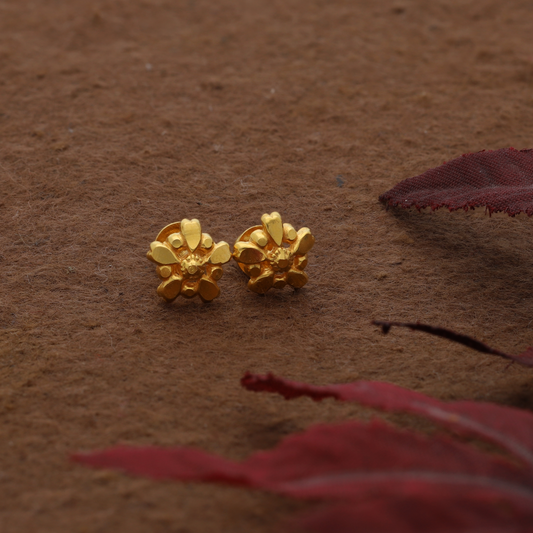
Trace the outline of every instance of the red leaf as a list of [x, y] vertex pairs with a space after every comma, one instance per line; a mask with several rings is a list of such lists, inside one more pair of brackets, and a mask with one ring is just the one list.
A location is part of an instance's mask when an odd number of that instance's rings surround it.
[[[73, 454], [73, 460], [96, 468], [112, 468], [156, 479], [217, 482], [267, 490], [301, 499], [325, 499], [330, 503], [300, 519], [299, 525], [307, 532], [321, 533], [376, 532], [394, 531], [398, 533], [490, 531], [494, 533], [533, 531], [533, 469], [518, 467], [506, 460], [443, 436], [426, 437], [400, 430], [378, 421], [367, 424], [352, 420], [341, 424], [316, 426], [285, 439], [273, 450], [255, 453], [241, 463], [189, 448], [140, 448], [120, 447], [95, 452]], [[499, 443], [524, 461], [530, 460], [533, 440], [533, 415], [514, 409], [472, 402], [445, 403], [389, 384], [366, 382], [318, 387], [288, 381], [270, 376], [254, 376], [248, 373], [243, 379], [244, 386], [250, 389], [281, 392], [287, 398], [306, 395], [318, 400], [331, 396], [341, 400], [355, 401], [388, 410], [418, 413], [463, 433], [473, 434]]]
[[471, 337], [443, 328], [417, 323], [407, 323], [383, 321], [373, 321], [372, 323], [381, 327], [384, 334], [387, 334], [392, 326], [401, 327], [406, 327], [411, 329], [425, 332], [437, 336], [448, 339], [481, 352], [500, 356], [518, 363], [524, 366], [533, 367], [533, 347], [528, 347], [525, 352], [517, 356], [509, 354], [493, 348]]
[[497, 444], [519, 458], [533, 471], [533, 414], [527, 411], [481, 402], [461, 401], [447, 403], [395, 385], [386, 383], [362, 381], [346, 384], [323, 386], [316, 386], [291, 381], [276, 377], [271, 374], [264, 376], [247, 373], [241, 380], [242, 385], [249, 390], [257, 391], [276, 392], [288, 399], [304, 396], [308, 396], [317, 401], [330, 397], [343, 401], [351, 401], [390, 412], [406, 412], [423, 416], [463, 435], [474, 436]]
[[399, 495], [394, 498], [373, 497], [360, 501], [354, 501], [325, 505], [291, 521], [286, 529], [292, 532], [296, 530], [308, 533], [353, 533], [359, 531], [366, 533], [447, 533], [461, 531], [471, 531], [488, 532], [532, 532], [531, 521], [532, 512], [529, 502], [523, 501], [503, 504], [498, 499], [482, 492], [460, 490], [442, 497], [436, 491], [414, 498]]
[[[338, 531], [327, 527], [327, 516], [345, 524], [344, 531], [348, 531], [360, 522], [385, 528], [389, 522], [386, 517], [390, 512], [399, 526], [394, 531], [421, 531], [420, 525], [454, 526], [453, 530], [481, 530], [487, 523], [488, 517], [492, 517], [492, 531], [507, 531], [502, 526], [497, 529], [493, 525], [520, 518], [516, 525], [533, 529], [533, 480], [530, 474], [501, 459], [441, 436], [428, 438], [394, 428], [378, 421], [367, 424], [355, 421], [340, 424], [315, 426], [303, 433], [287, 437], [274, 450], [255, 453], [242, 463], [232, 462], [210, 454], [190, 449], [130, 448], [124, 447], [73, 456], [74, 460], [95, 467], [113, 468], [157, 479], [213, 481], [264, 489], [302, 499], [321, 498], [336, 501], [350, 501], [350, 505], [343, 504], [343, 513], [334, 518], [339, 509], [325, 510], [324, 525], [314, 531]], [[421, 515], [420, 504], [427, 507]], [[438, 522], [445, 513], [446, 517], [442, 524]]]
[[414, 207], [418, 209], [430, 207], [434, 210], [441, 207], [448, 207], [450, 211], [484, 206], [491, 212], [503, 211], [512, 216], [524, 212], [533, 216], [533, 150], [518, 151], [513, 148], [485, 151], [464, 155], [415, 177], [404, 180], [378, 198], [387, 206]]
[[415, 494], [433, 485], [456, 486], [468, 486], [510, 496], [519, 496], [533, 500], [533, 480], [530, 474], [499, 458], [482, 453], [474, 448], [442, 436], [428, 438], [394, 428], [379, 421], [365, 424], [355, 420], [338, 424], [313, 426], [303, 433], [287, 437], [274, 450], [255, 453], [242, 463], [233, 462], [198, 450], [183, 448], [168, 449], [155, 447], [141, 448], [120, 447], [86, 454], [74, 454], [74, 460], [95, 467], [112, 468], [151, 478], [223, 482], [270, 490], [302, 498], [343, 497], [364, 494], [371, 488], [379, 488], [381, 492], [398, 492], [398, 486]]
[[240, 473], [238, 465], [231, 461], [193, 448], [177, 448], [137, 447], [119, 446], [98, 452], [80, 453], [72, 454], [71, 458], [75, 461], [97, 468], [107, 468], [121, 470], [136, 475], [156, 479], [172, 479], [184, 481], [198, 481], [221, 482], [232, 484], [251, 485], [248, 477]]

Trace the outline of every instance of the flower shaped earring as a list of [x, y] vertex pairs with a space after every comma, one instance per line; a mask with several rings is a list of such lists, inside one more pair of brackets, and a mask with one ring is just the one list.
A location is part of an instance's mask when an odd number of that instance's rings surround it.
[[248, 283], [248, 288], [256, 293], [264, 294], [272, 287], [280, 289], [288, 284], [295, 288], [301, 288], [307, 283], [308, 277], [304, 270], [307, 264], [307, 252], [313, 247], [315, 239], [308, 228], [302, 228], [297, 232], [291, 224], [283, 223], [279, 213], [274, 212], [269, 215], [265, 214], [261, 217], [262, 225], [249, 228], [238, 239], [235, 245], [233, 256], [241, 269], [250, 279]]
[[202, 233], [200, 222], [196, 219], [184, 219], [180, 222], [172, 223], [161, 230], [155, 241], [151, 243], [147, 258], [158, 265], [156, 271], [162, 281], [157, 289], [157, 293], [166, 300], [171, 302], [180, 294], [187, 298], [191, 298], [198, 294], [205, 303], [219, 296], [220, 290], [216, 282], [220, 279], [223, 273], [221, 265], [228, 262], [231, 258], [231, 253], [228, 243], [222, 241], [216, 244], [208, 234]]

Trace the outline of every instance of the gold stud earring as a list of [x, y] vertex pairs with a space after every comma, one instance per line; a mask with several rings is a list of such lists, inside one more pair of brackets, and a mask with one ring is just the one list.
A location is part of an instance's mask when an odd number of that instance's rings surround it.
[[279, 212], [274, 212], [270, 214], [265, 214], [261, 217], [262, 225], [249, 228], [238, 239], [235, 245], [233, 256], [242, 271], [249, 277], [248, 288], [256, 293], [264, 294], [272, 287], [280, 289], [288, 284], [295, 288], [301, 288], [308, 282], [308, 276], [304, 271], [307, 264], [307, 253], [313, 247], [315, 240], [309, 228], [301, 228], [298, 232], [291, 224], [283, 223]]
[[170, 302], [180, 295], [190, 299], [198, 294], [205, 303], [219, 296], [220, 290], [216, 282], [221, 278], [223, 271], [221, 265], [228, 262], [231, 258], [231, 253], [228, 243], [222, 241], [216, 244], [208, 234], [202, 232], [200, 222], [196, 219], [184, 219], [180, 222], [172, 223], [161, 230], [155, 241], [151, 243], [147, 258], [158, 265], [156, 271], [162, 281], [156, 291], [161, 297]]

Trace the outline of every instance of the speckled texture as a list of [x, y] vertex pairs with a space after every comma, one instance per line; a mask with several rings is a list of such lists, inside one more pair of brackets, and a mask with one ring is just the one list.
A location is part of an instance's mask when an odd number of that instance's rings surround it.
[[[315, 422], [369, 415], [357, 406], [256, 394], [241, 390], [239, 380], [247, 369], [317, 384], [338, 383], [362, 378], [388, 381], [445, 399], [482, 399], [528, 408], [533, 406], [533, 373], [442, 340], [400, 329], [383, 336], [370, 320], [422, 321], [463, 332], [513, 354], [533, 343], [533, 220], [524, 215], [511, 218], [504, 214], [385, 211], [377, 197], [398, 182], [468, 152], [506, 147], [533, 148], [533, 62], [530, 43], [533, 7], [530, 1], [365, 1], [151, 0], [111, 1], [5, 0], [0, 3], [0, 427], [0, 529], [7, 533], [271, 532], [279, 520], [292, 514], [298, 505], [278, 497], [231, 488], [152, 482], [69, 464], [67, 453], [119, 444], [191, 445], [239, 459]], [[246, 279], [232, 261], [219, 283], [221, 296], [210, 304], [181, 300], [167, 306], [156, 294], [158, 278], [144, 254], [162, 226], [186, 218], [200, 218], [204, 232], [229, 243], [271, 211], [279, 211], [286, 222], [311, 228], [317, 242], [309, 257], [309, 283], [297, 293], [288, 288], [262, 297], [246, 290]]]

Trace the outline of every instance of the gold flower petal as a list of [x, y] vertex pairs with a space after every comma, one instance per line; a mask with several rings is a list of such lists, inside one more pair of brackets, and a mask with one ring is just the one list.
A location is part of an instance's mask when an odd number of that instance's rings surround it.
[[169, 279], [161, 283], [157, 289], [157, 293], [167, 301], [171, 302], [179, 295], [181, 288], [182, 282], [182, 278], [174, 275]]
[[279, 246], [281, 245], [283, 238], [283, 226], [281, 217], [278, 212], [274, 212], [269, 215], [267, 214], [262, 215], [261, 219], [263, 224], [265, 228], [271, 236], [275, 243]]
[[263, 251], [257, 247], [254, 243], [246, 242], [237, 242], [234, 247], [234, 256], [237, 261], [241, 263], [248, 264], [260, 263], [261, 261], [265, 260], [266, 257]]
[[306, 284], [308, 280], [308, 276], [305, 272], [293, 269], [291, 269], [287, 274], [287, 281], [292, 287], [297, 288], [302, 288]]
[[198, 287], [198, 293], [204, 302], [210, 301], [217, 297], [220, 293], [219, 287], [210, 279], [204, 276], [200, 279]]
[[229, 244], [224, 241], [221, 241], [215, 245], [209, 257], [209, 262], [213, 264], [222, 264], [226, 263], [230, 260], [232, 255], [230, 249]]
[[156, 241], [151, 244], [151, 250], [147, 254], [147, 258], [157, 263], [162, 265], [166, 265], [173, 264], [178, 262], [178, 260], [174, 253], [166, 246], [162, 243]]
[[306, 254], [313, 247], [315, 240], [309, 228], [301, 228], [298, 232], [297, 236], [297, 240], [295, 244], [293, 254]]
[[265, 272], [256, 278], [252, 279], [248, 282], [248, 288], [254, 292], [261, 294], [265, 294], [273, 286], [274, 272], [271, 270], [266, 270]]
[[190, 250], [194, 252], [200, 243], [202, 235], [200, 223], [198, 219], [194, 219], [190, 220], [184, 218], [181, 222], [181, 232], [185, 239]]

